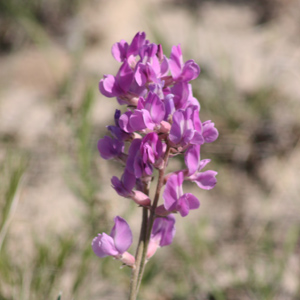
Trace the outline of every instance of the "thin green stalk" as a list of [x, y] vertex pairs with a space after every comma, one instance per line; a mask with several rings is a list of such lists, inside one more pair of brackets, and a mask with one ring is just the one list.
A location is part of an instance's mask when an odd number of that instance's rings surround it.
[[[130, 288], [129, 300], [135, 300], [137, 296], [138, 291], [137, 288], [140, 274], [141, 270], [141, 266], [144, 266], [143, 259], [146, 247], [147, 228], [148, 226], [148, 210], [147, 208], [143, 208], [142, 223], [140, 233], [139, 243], [137, 248], [136, 257], [135, 267], [132, 271], [131, 281]], [[144, 188], [144, 193], [148, 195], [149, 193], [149, 189], [145, 183]]]
[[157, 207], [160, 195], [161, 190], [163, 185], [164, 179], [165, 168], [166, 168], [170, 152], [170, 148], [168, 144], [168, 146], [164, 157], [164, 163], [163, 168], [159, 170], [159, 174], [154, 200], [151, 209], [150, 214], [145, 240], [145, 244], [141, 262], [141, 267], [140, 265], [139, 272], [138, 281], [136, 289], [136, 296], [138, 293], [139, 289], [142, 279], [145, 267], [146, 261], [147, 250], [151, 235], [151, 233], [155, 217], [155, 211]]
[[[136, 255], [136, 260], [135, 267], [132, 272], [131, 282], [130, 289], [129, 300], [136, 300], [145, 267], [146, 261], [147, 250], [155, 217], [155, 211], [157, 207], [160, 195], [164, 180], [164, 176], [165, 170], [169, 156], [170, 152], [170, 147], [168, 144], [164, 159], [164, 163], [162, 169], [159, 170], [159, 176], [157, 184], [156, 189], [154, 200], [150, 212], [150, 216], [148, 220], [148, 209], [143, 207], [143, 216], [140, 234], [140, 237]], [[149, 188], [146, 183], [144, 186], [144, 193], [149, 195]]]

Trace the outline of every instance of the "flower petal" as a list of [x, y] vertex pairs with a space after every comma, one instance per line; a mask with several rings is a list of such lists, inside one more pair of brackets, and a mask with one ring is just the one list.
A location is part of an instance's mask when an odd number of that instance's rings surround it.
[[171, 210], [175, 209], [176, 204], [177, 200], [177, 193], [178, 181], [177, 174], [173, 174], [168, 178], [164, 192], [163, 191], [164, 206], [166, 210]]
[[217, 172], [212, 170], [210, 170], [200, 173], [197, 175], [195, 177], [192, 181], [194, 181], [199, 187], [203, 189], [208, 190], [213, 189], [217, 182], [217, 179], [214, 177], [218, 174]]
[[115, 246], [115, 247], [121, 255], [122, 254], [131, 246], [132, 242], [132, 233], [130, 228], [127, 222], [122, 218], [118, 216], [114, 218], [115, 224], [111, 232], [110, 236], [113, 238]]
[[102, 234], [98, 234], [98, 236], [93, 239], [92, 244], [92, 248], [94, 252], [97, 256], [102, 258], [103, 257], [110, 255], [111, 256], [115, 256], [119, 254], [114, 244], [114, 241], [112, 237], [107, 235], [108, 234], [104, 233]]
[[185, 163], [189, 171], [188, 174], [189, 175], [193, 174], [198, 170], [200, 161], [200, 145], [191, 145], [185, 153], [185, 158], [184, 156], [185, 162]]
[[110, 137], [106, 136], [104, 138], [99, 140], [98, 143], [98, 149], [101, 156], [103, 158], [108, 160], [116, 157], [120, 155], [122, 152], [124, 148], [124, 143]]
[[173, 46], [171, 52], [169, 62], [169, 67], [173, 78], [176, 79], [181, 75], [182, 69], [183, 64], [182, 53], [180, 45], [176, 46]]
[[116, 80], [118, 85], [122, 90], [125, 94], [129, 89], [134, 77], [134, 74], [127, 61], [126, 59], [120, 68], [119, 71], [116, 76]]
[[115, 43], [112, 47], [111, 51], [113, 56], [117, 61], [121, 62], [125, 60], [126, 58], [128, 46], [128, 44], [125, 40], [121, 40], [120, 42]]
[[185, 81], [190, 81], [196, 78], [197, 78], [200, 73], [200, 69], [197, 63], [194, 62], [194, 60], [190, 60], [186, 62], [184, 64], [180, 78], [180, 80]]
[[185, 194], [181, 196], [178, 200], [177, 207], [176, 207], [182, 217], [184, 217], [189, 214], [189, 210], [199, 208], [200, 204], [199, 200], [192, 194], [190, 193], [185, 193]]
[[214, 127], [214, 123], [209, 120], [210, 121], [206, 121], [202, 124], [203, 126], [203, 136], [206, 143], [210, 143], [216, 140], [217, 139], [219, 134], [217, 129]]
[[116, 78], [112, 75], [105, 75], [103, 79], [100, 80], [99, 85], [99, 89], [102, 94], [107, 97], [114, 97], [119, 95], [123, 93], [122, 92], [118, 87], [116, 82]]

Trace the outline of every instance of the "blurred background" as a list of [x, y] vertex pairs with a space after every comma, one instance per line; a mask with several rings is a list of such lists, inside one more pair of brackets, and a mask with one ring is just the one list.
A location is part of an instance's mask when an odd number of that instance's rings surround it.
[[[177, 217], [177, 231], [174, 242], [170, 247], [160, 249], [147, 265], [139, 299], [152, 300], [186, 300], [300, 299], [300, 82], [300, 0], [222, 0], [217, 1], [185, 0], [52, 0], [2, 0], [0, 4], [0, 293], [0, 300], [71, 299], [127, 299], [130, 270], [111, 258], [99, 259], [91, 251], [91, 240], [99, 232], [110, 231], [115, 214], [127, 219], [137, 239], [141, 215], [135, 205], [115, 194], [110, 185], [111, 175], [121, 175], [122, 170], [116, 162], [102, 160], [97, 151], [97, 141], [106, 134], [105, 126], [113, 123], [113, 113], [118, 106], [115, 99], [107, 99], [98, 92], [98, 81], [106, 74], [115, 74], [120, 65], [109, 54], [112, 44], [123, 39], [129, 42], [138, 31], [144, 31], [152, 42], [161, 43], [168, 57], [172, 45], [182, 44], [184, 60], [193, 59], [201, 66], [201, 75], [193, 83], [194, 94], [201, 103], [200, 120], [213, 120], [220, 133], [218, 140], [201, 148], [203, 158], [212, 158], [209, 168], [218, 171], [218, 185], [211, 191], [200, 190], [192, 184], [185, 185], [184, 190], [196, 194], [201, 201], [201, 208], [184, 219]], [[173, 160], [169, 168], [180, 168], [182, 161]]]

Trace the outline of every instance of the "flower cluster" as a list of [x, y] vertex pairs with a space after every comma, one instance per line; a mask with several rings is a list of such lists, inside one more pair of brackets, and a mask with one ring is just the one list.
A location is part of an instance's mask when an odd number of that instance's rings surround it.
[[[200, 149], [203, 144], [215, 141], [218, 136], [218, 132], [211, 120], [203, 122], [199, 118], [200, 106], [198, 101], [193, 95], [190, 82], [199, 76], [200, 69], [193, 59], [184, 62], [180, 45], [172, 47], [169, 59], [164, 55], [162, 46], [151, 43], [147, 40], [144, 32], [138, 32], [129, 45], [124, 39], [112, 46], [112, 55], [121, 65], [116, 75], [105, 75], [99, 84], [100, 92], [105, 96], [111, 98], [115, 97], [120, 105], [127, 105], [127, 110], [123, 112], [116, 110], [114, 118], [115, 124], [107, 127], [111, 134], [98, 141], [98, 149], [102, 158], [107, 159], [116, 159], [124, 165], [124, 172], [120, 179], [114, 175], [111, 180], [112, 186], [120, 196], [131, 199], [140, 206], [148, 209], [152, 214], [153, 220], [150, 230], [147, 256], [148, 260], [155, 252], [157, 248], [171, 244], [175, 233], [175, 222], [174, 213], [178, 213], [183, 217], [187, 216], [190, 210], [199, 208], [200, 203], [196, 196], [190, 193], [184, 193], [182, 186], [184, 181], [191, 181], [196, 183], [200, 188], [208, 190], [215, 186], [217, 172], [211, 170], [201, 171], [211, 160], [200, 160]], [[124, 219], [116, 216], [115, 225], [110, 235], [100, 234], [93, 240], [92, 246], [95, 253], [100, 257], [110, 255], [130, 266], [134, 266], [134, 258], [127, 251], [132, 241], [132, 235], [128, 225]], [[177, 155], [184, 155], [185, 168], [163, 176], [162, 181], [165, 186], [163, 194], [163, 204], [157, 206], [157, 200], [151, 201], [146, 188], [150, 184], [155, 169], [163, 175], [169, 158]], [[126, 142], [130, 147], [125, 147]]]

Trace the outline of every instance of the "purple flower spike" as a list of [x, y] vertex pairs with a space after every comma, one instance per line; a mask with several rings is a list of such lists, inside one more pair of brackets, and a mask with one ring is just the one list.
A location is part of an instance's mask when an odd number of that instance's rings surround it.
[[168, 215], [170, 216], [156, 218], [153, 224], [150, 240], [147, 252], [147, 259], [151, 258], [155, 253], [158, 247], [163, 247], [171, 244], [173, 240], [176, 231], [175, 228], [175, 219], [173, 215]]
[[172, 174], [167, 181], [165, 189], [163, 195], [164, 203], [164, 207], [167, 211], [174, 212], [178, 211], [182, 217], [188, 215], [190, 209], [195, 209], [199, 208], [200, 204], [199, 200], [195, 196], [190, 193], [185, 193], [184, 195], [182, 188], [182, 184], [184, 180], [184, 175], [182, 171], [177, 174]]
[[133, 266], [135, 261], [134, 262], [134, 257], [130, 254], [126, 252], [132, 243], [132, 233], [130, 228], [127, 222], [121, 217], [118, 216], [114, 218], [115, 224], [109, 236], [106, 233], [98, 234], [98, 236], [93, 239], [92, 244], [92, 248], [95, 254], [99, 257], [113, 256], [118, 259], [131, 266]]
[[[200, 202], [195, 195], [183, 192], [183, 184], [184, 180], [195, 182], [201, 189], [210, 190], [217, 184], [216, 172], [212, 170], [202, 171], [210, 160], [200, 160], [200, 152], [203, 144], [215, 141], [219, 133], [212, 121], [201, 122], [200, 115], [200, 104], [193, 94], [192, 87], [190, 81], [196, 79], [200, 73], [200, 68], [194, 60], [184, 61], [180, 44], [172, 47], [170, 57], [166, 57], [161, 46], [147, 40], [145, 32], [138, 32], [129, 43], [123, 39], [113, 45], [111, 50], [113, 58], [121, 64], [117, 74], [104, 76], [99, 83], [99, 91], [108, 98], [116, 97], [118, 104], [128, 106], [126, 111], [115, 110], [114, 124], [106, 127], [111, 132], [97, 143], [101, 157], [105, 159], [115, 159], [125, 165], [121, 178], [114, 176], [110, 179], [112, 186], [120, 196], [131, 199], [138, 205], [151, 212], [149, 221], [153, 226], [152, 231], [147, 232], [148, 248], [145, 259], [152, 257], [158, 248], [171, 244], [175, 233], [175, 217], [171, 214], [178, 213], [183, 217], [187, 216], [191, 210], [199, 208]], [[114, 226], [110, 234], [103, 233], [98, 235], [93, 241], [92, 246], [94, 251], [99, 257], [112, 256], [138, 271], [134, 257], [126, 251], [132, 243], [132, 235], [128, 225], [122, 218], [116, 217]], [[168, 161], [177, 155], [184, 156], [186, 168], [167, 173]], [[155, 200], [151, 201], [144, 188], [149, 187], [156, 174], [155, 169], [159, 171]], [[165, 185], [162, 195], [164, 201], [158, 205], [156, 199], [161, 196], [160, 187]]]
[[101, 156], [103, 158], [107, 160], [119, 157], [122, 155], [124, 148], [124, 143], [116, 139], [106, 136], [104, 138], [99, 140], [98, 143], [98, 149]]

